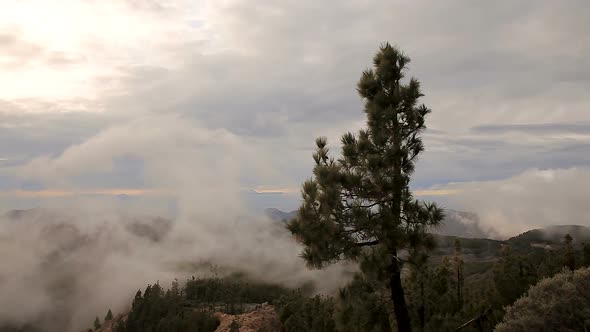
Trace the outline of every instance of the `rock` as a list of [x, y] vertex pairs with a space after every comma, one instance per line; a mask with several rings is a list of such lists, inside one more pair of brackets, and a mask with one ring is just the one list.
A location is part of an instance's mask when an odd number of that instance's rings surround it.
[[277, 314], [273, 306], [264, 303], [250, 312], [237, 315], [233, 315], [221, 313], [215, 313], [215, 316], [220, 320], [220, 324], [216, 330], [216, 332], [232, 332], [232, 323], [235, 321], [239, 332], [258, 332], [262, 331], [267, 332], [281, 332], [280, 323], [278, 319]]

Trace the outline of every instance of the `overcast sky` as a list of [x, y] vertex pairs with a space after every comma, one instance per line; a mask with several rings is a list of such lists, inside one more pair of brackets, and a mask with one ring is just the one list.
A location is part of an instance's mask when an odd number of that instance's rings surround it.
[[409, 74], [421, 80], [425, 96], [422, 101], [434, 111], [427, 120], [426, 151], [418, 163], [413, 187], [421, 197], [439, 200], [450, 207], [477, 210], [491, 207], [480, 201], [492, 202], [498, 211], [513, 211], [524, 198], [543, 189], [547, 202], [527, 201], [526, 210], [559, 201], [555, 208], [542, 216], [525, 214], [509, 217], [531, 223], [528, 218], [541, 218], [546, 223], [584, 223], [585, 201], [578, 198], [590, 195], [590, 8], [586, 1], [315, 1], [258, 1], [58, 0], [54, 1], [4, 1], [0, 7], [0, 210], [38, 205], [54, 199], [69, 201], [74, 196], [87, 195], [140, 197], [147, 199], [177, 197], [188, 185], [204, 192], [214, 191], [217, 184], [231, 186], [259, 204], [291, 209], [297, 206], [300, 183], [311, 175], [313, 142], [316, 136], [327, 136], [337, 153], [340, 134], [360, 129], [364, 122], [361, 102], [354, 87], [379, 45], [386, 40], [397, 45], [412, 58]]

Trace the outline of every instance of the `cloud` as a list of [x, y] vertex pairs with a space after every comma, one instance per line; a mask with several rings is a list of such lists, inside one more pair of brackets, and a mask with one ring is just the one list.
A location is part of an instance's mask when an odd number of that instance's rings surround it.
[[[137, 289], [158, 281], [165, 287], [176, 277], [182, 282], [192, 275], [210, 275], [207, 263], [218, 267], [221, 273], [238, 271], [245, 272], [255, 279], [296, 287], [313, 281], [318, 290], [333, 292], [346, 281], [344, 266], [334, 266], [325, 270], [308, 270], [298, 255], [300, 248], [281, 225], [265, 218], [237, 217], [227, 210], [222, 214], [206, 205], [198, 205], [200, 217], [186, 216], [176, 220], [155, 240], [134, 231], [139, 223], [143, 227], [161, 227], [161, 221], [139, 216], [118, 214], [108, 209], [89, 209], [82, 205], [70, 206], [65, 210], [52, 210], [42, 209], [16, 214], [17, 221], [5, 215], [0, 219], [0, 257], [4, 263], [0, 267], [0, 289], [3, 295], [0, 299], [0, 324], [33, 323], [43, 330], [56, 331], [79, 331], [88, 326], [96, 314], [101, 315], [110, 308], [115, 312], [124, 312]], [[227, 197], [214, 197], [232, 205]]]
[[253, 189], [254, 192], [260, 194], [289, 194], [298, 193], [300, 189], [296, 188], [268, 188], [261, 187]]
[[135, 196], [153, 195], [164, 196], [171, 193], [162, 190], [144, 189], [133, 189], [115, 188], [113, 189], [78, 190], [64, 190], [54, 189], [30, 190], [0, 191], [0, 197], [23, 197], [34, 198], [69, 197], [83, 195], [90, 195]]
[[81, 64], [87, 61], [87, 58], [79, 54], [73, 52], [50, 50], [43, 43], [29, 40], [20, 28], [11, 27], [3, 30], [0, 25], [0, 46], [3, 50], [3, 54], [0, 58], [0, 69], [7, 72], [11, 72], [15, 71], [19, 72], [29, 70], [33, 68], [37, 69], [45, 67], [56, 67], [63, 71], [66, 67]]
[[416, 190], [412, 192], [415, 196], [441, 196], [456, 195], [462, 193], [462, 190], [458, 189], [427, 189], [425, 190]]
[[[47, 330], [77, 331], [87, 325], [96, 314], [111, 308], [118, 313], [124, 311], [135, 290], [158, 280], [165, 286], [175, 277], [182, 279], [188, 274], [196, 274], [194, 266], [207, 262], [217, 265], [228, 271], [243, 271], [255, 278], [296, 287], [305, 282], [314, 282], [318, 290], [333, 292], [347, 280], [343, 273], [348, 269], [340, 265], [321, 271], [308, 270], [299, 256], [300, 247], [283, 227], [263, 217], [252, 217], [243, 202], [241, 177], [246, 175], [263, 183], [278, 175], [266, 162], [265, 151], [225, 130], [207, 128], [181, 116], [161, 115], [133, 120], [112, 126], [55, 156], [44, 156], [17, 167], [19, 175], [29, 180], [36, 180], [50, 188], [66, 188], [59, 191], [46, 189], [22, 191], [58, 200], [49, 205], [62, 211], [55, 216], [52, 210], [41, 210], [41, 215], [25, 217], [17, 222], [0, 219], [0, 258], [4, 263], [0, 269], [0, 291], [5, 295], [0, 300], [0, 307], [9, 308], [0, 313], [0, 322], [17, 324], [28, 321], [39, 322]], [[98, 172], [112, 171], [115, 158], [128, 155], [141, 159], [143, 166], [142, 178], [149, 189], [125, 190], [90, 190], [78, 187], [76, 177]], [[129, 233], [127, 216], [133, 218], [135, 213], [148, 214], [155, 210], [156, 204], [149, 197], [163, 193], [173, 196], [177, 216], [171, 230], [161, 242], [155, 243]], [[115, 194], [137, 194], [137, 205], [131, 207], [126, 200], [122, 210]], [[70, 195], [71, 193], [98, 194], [94, 195]], [[44, 317], [58, 317], [54, 321]]]
[[457, 183], [446, 185], [444, 189], [456, 191], [454, 195], [436, 198], [450, 207], [475, 212], [480, 216], [481, 224], [491, 228], [504, 237], [512, 236], [524, 231], [551, 225], [568, 225], [572, 224], [590, 226], [590, 222], [587, 216], [587, 198], [590, 193], [590, 169], [586, 167], [561, 169], [531, 169], [514, 176], [500, 180]]
[[[84, 192], [86, 188], [80, 186], [80, 177], [87, 180], [98, 174], [121, 175], [114, 172], [116, 161], [126, 157], [128, 163], [132, 158], [142, 162], [138, 180], [139, 190], [162, 190], [184, 199], [188, 198], [184, 193], [191, 192], [191, 202], [185, 202], [183, 206], [190, 208], [196, 201], [219, 207], [220, 212], [233, 208], [223, 201], [211, 201], [211, 197], [227, 197], [229, 202], [238, 202], [237, 196], [242, 183], [272, 183], [273, 178], [280, 178], [280, 173], [271, 166], [267, 159], [265, 151], [227, 131], [222, 129], [208, 129], [189, 119], [172, 115], [147, 117], [111, 126], [85, 141], [70, 147], [56, 157], [46, 156], [37, 158], [18, 168], [17, 172], [22, 179], [40, 181], [46, 188], [62, 188], [67, 191]], [[90, 189], [95, 188], [100, 183], [95, 183]], [[101, 177], [96, 177], [97, 181], [103, 181]]]
[[574, 123], [543, 123], [539, 124], [510, 124], [504, 125], [500, 124], [484, 125], [474, 127], [470, 129], [476, 133], [491, 134], [501, 134], [511, 132], [521, 132], [537, 134], [590, 134], [590, 124]]
[[[427, 123], [429, 127], [444, 133], [427, 139], [426, 151], [415, 177], [420, 187], [438, 183], [510, 176], [530, 167], [564, 167], [584, 165], [587, 161], [578, 154], [564, 152], [586, 141], [575, 137], [566, 142], [562, 136], [540, 139], [541, 131], [519, 130], [524, 136], [505, 136], [516, 131], [492, 132], [485, 126], [520, 125], [537, 126], [588, 122], [588, 96], [587, 35], [582, 30], [586, 9], [571, 2], [530, 1], [469, 6], [458, 0], [443, 4], [369, 1], [324, 5], [306, 1], [283, 3], [267, 1], [249, 2], [232, 0], [224, 2], [210, 1], [192, 4], [188, 2], [80, 2], [67, 7], [78, 15], [64, 16], [55, 8], [36, 7], [25, 2], [20, 6], [8, 8], [5, 15], [24, 19], [12, 22], [32, 41], [66, 60], [71, 57], [81, 59], [81, 66], [57, 72], [38, 71], [43, 77], [19, 75], [19, 84], [10, 83], [30, 95], [18, 101], [21, 108], [56, 112], [63, 109], [102, 112], [92, 117], [104, 122], [97, 126], [103, 129], [117, 121], [157, 114], [181, 114], [206, 127], [226, 130], [273, 152], [273, 164], [285, 167], [290, 177], [276, 186], [295, 185], [309, 176], [309, 153], [315, 136], [330, 134], [336, 142], [341, 133], [359, 128], [363, 122], [362, 103], [355, 93], [355, 84], [379, 44], [387, 40], [396, 43], [413, 58], [410, 74], [422, 80], [426, 104], [434, 110]], [[59, 154], [70, 144], [78, 144], [81, 139], [61, 140], [60, 144], [40, 148], [46, 141], [25, 142], [14, 138], [15, 143], [33, 154]], [[500, 173], [495, 166], [480, 172], [481, 161], [509, 164], [514, 155], [523, 155], [527, 156]], [[549, 158], [540, 159], [525, 151], [545, 153], [562, 152], [560, 165], [547, 165]], [[89, 128], [79, 136], [87, 138], [96, 133], [96, 128]], [[72, 116], [69, 128], [77, 128], [78, 116]], [[67, 127], [59, 120], [49, 119], [55, 126]], [[32, 131], [21, 126], [14, 129], [14, 133]], [[49, 141], [60, 140], [57, 130]], [[553, 13], [559, 13], [559, 19], [547, 19]], [[42, 121], [28, 126], [43, 126]], [[67, 98], [78, 101], [67, 104]]]
[[3, 54], [0, 60], [0, 67], [11, 68], [24, 66], [28, 64], [33, 60], [39, 58], [43, 53], [43, 48], [39, 45], [23, 39], [18, 30], [9, 30], [7, 31], [0, 31], [0, 46], [3, 50]]

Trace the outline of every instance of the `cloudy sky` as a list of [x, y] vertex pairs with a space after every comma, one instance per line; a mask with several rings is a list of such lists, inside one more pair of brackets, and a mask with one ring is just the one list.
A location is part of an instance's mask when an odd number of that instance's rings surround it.
[[388, 41], [401, 47], [412, 59], [410, 74], [423, 82], [424, 103], [434, 110], [427, 121], [426, 151], [417, 166], [413, 187], [422, 198], [435, 199], [452, 208], [474, 210], [502, 227], [512, 223], [589, 223], [584, 196], [590, 195], [590, 8], [585, 1], [311, 1], [221, 0], [187, 1], [142, 0], [30, 1], [2, 1], [0, 13], [0, 210], [38, 206], [50, 201], [68, 205], [83, 196], [118, 198], [170, 208], [177, 199], [204, 203], [214, 193], [236, 192], [250, 204], [291, 209], [297, 207], [299, 184], [311, 175], [313, 141], [316, 136], [327, 136], [336, 152], [340, 134], [360, 129], [364, 122], [361, 102], [355, 91], [356, 82], [381, 42]]

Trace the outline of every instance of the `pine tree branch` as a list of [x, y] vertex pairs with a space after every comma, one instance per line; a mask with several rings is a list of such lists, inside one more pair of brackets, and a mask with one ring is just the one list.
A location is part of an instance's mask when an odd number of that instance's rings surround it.
[[380, 241], [378, 240], [373, 240], [375, 241], [362, 242], [354, 244], [359, 247], [370, 246], [376, 245], [380, 243]]
[[455, 331], [459, 331], [471, 324], [475, 322], [480, 321], [486, 317], [491, 311], [492, 307], [490, 306], [487, 308], [481, 313], [475, 317], [458, 327]]

